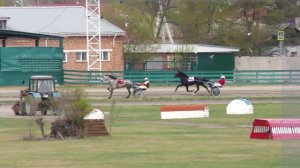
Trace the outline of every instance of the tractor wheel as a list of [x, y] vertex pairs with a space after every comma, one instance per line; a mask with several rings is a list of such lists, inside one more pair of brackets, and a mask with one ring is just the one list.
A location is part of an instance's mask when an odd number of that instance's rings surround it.
[[20, 104], [20, 111], [22, 116], [23, 116], [27, 115], [26, 106], [26, 102], [25, 101], [21, 101]]
[[36, 114], [37, 106], [33, 97], [33, 96], [30, 95], [26, 97], [26, 113], [27, 111], [28, 115], [32, 115], [32, 116]]

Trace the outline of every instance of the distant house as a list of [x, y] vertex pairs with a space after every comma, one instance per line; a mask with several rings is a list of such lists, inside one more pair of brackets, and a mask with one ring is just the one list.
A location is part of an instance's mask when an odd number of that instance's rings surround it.
[[[235, 69], [235, 55], [239, 52], [238, 48], [211, 45], [197, 44], [155, 44], [143, 47], [132, 46], [134, 47], [125, 46], [125, 52], [138, 54], [145, 54], [152, 55], [151, 58], [144, 62], [143, 69], [152, 70], [176, 70], [180, 69], [184, 70], [205, 71], [231, 71]], [[130, 67], [130, 63], [127, 62], [126, 69], [142, 68], [141, 66], [135, 65], [137, 67]]]
[[300, 31], [298, 28], [291, 26], [287, 26], [281, 30], [284, 31], [284, 39], [282, 42], [282, 48], [280, 48], [279, 43], [276, 32], [272, 35], [272, 38], [268, 41], [262, 44], [263, 46], [263, 50], [262, 55], [265, 56], [287, 56], [292, 57], [296, 56], [300, 57]]
[[[85, 8], [81, 6], [49, 6], [43, 7], [40, 6], [36, 7], [0, 7], [0, 28], [5, 28], [9, 30], [53, 35], [64, 36], [64, 69], [75, 70], [87, 70], [86, 39], [86, 33]], [[123, 37], [125, 36], [125, 32], [121, 29], [104, 19], [101, 19], [101, 48], [104, 56], [102, 60], [102, 70], [110, 71], [113, 70], [124, 70], [123, 47]], [[51, 45], [51, 40], [46, 40], [43, 45]]]

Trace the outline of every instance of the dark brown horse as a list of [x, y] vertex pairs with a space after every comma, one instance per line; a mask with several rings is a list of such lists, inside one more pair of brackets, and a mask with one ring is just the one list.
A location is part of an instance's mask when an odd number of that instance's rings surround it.
[[210, 93], [209, 89], [205, 85], [205, 83], [209, 81], [208, 79], [197, 77], [190, 77], [188, 76], [184, 73], [180, 71], [179, 71], [174, 75], [174, 79], [176, 77], [180, 78], [180, 82], [182, 82], [176, 87], [175, 92], [176, 92], [179, 87], [184, 86], [186, 87], [187, 92], [193, 92], [193, 90], [189, 90], [189, 86], [194, 85], [196, 85], [197, 89], [198, 90], [194, 91], [194, 95], [199, 89], [200, 84], [202, 86]]

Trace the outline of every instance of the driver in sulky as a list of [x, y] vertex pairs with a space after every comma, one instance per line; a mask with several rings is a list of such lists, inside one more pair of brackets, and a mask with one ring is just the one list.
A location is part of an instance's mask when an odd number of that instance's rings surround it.
[[226, 76], [222, 75], [219, 80], [215, 83], [212, 85], [216, 87], [220, 87], [224, 86], [224, 85], [226, 81], [225, 82], [225, 77]]
[[143, 82], [137, 83], [135, 84], [138, 86], [140, 87], [138, 88], [145, 89], [149, 88], [150, 83], [147, 77], [145, 77]]

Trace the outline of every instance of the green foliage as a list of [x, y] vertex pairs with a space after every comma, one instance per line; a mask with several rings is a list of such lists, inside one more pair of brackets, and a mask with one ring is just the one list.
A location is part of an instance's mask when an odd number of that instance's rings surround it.
[[127, 41], [130, 42], [142, 42], [153, 41], [154, 39], [152, 31], [151, 14], [146, 11], [148, 11], [147, 6], [145, 6], [144, 0], [132, 0], [130, 1], [124, 1], [123, 3], [117, 2], [113, 2], [105, 4], [105, 9], [104, 7], [102, 11], [103, 13], [103, 17], [112, 22], [127, 32]]
[[[279, 24], [284, 21], [300, 16], [299, 10], [300, 6], [297, 6], [297, 0], [288, 0], [284, 1], [280, 0], [232, 0], [183, 0], [176, 1], [176, 5], [171, 7], [163, 6], [163, 11], [167, 21], [173, 25], [172, 30], [175, 35], [177, 43], [187, 43], [191, 44], [196, 43], [213, 44], [237, 47], [241, 49], [241, 55], [259, 55], [261, 50], [261, 44], [270, 39]], [[155, 19], [159, 8], [158, 1], [150, 0], [134, 0], [121, 3], [119, 1], [107, 2], [104, 11], [104, 17], [121, 27], [127, 32], [126, 41], [134, 44], [143, 43], [156, 42], [160, 39], [154, 37], [154, 31]], [[143, 55], [140, 60], [147, 59]], [[160, 1], [165, 3], [169, 1]], [[124, 23], [127, 23], [127, 28]]]
[[62, 98], [60, 104], [60, 106], [62, 106], [64, 112], [64, 116], [65, 120], [73, 123], [73, 125], [82, 130], [84, 126], [84, 119], [83, 121], [84, 116], [88, 114], [92, 109], [92, 108], [88, 100], [86, 99], [85, 98], [85, 94], [86, 94], [82, 88], [77, 88], [73, 89], [67, 89], [62, 91]]
[[264, 18], [265, 23], [269, 25], [273, 25], [277, 24], [282, 20], [284, 19], [284, 15], [282, 11], [278, 10], [272, 10], [274, 11], [270, 11]]
[[189, 43], [197, 43], [205, 41], [206, 36], [205, 35], [206, 33], [205, 24], [206, 17], [200, 17], [198, 16], [203, 16], [206, 3], [202, 1], [198, 1], [192, 0], [194, 1], [182, 1], [178, 2], [176, 11], [174, 11], [173, 20], [175, 20], [175, 17], [177, 23], [183, 38], [183, 41]]

